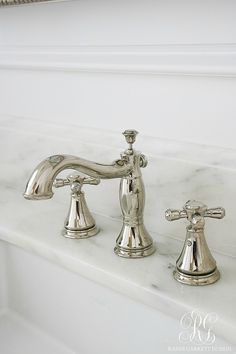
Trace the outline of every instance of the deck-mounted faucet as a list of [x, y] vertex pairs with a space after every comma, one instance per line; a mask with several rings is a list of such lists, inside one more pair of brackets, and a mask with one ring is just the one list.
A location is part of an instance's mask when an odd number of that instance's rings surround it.
[[204, 230], [205, 222], [205, 218], [223, 219], [225, 215], [225, 210], [221, 207], [208, 209], [207, 205], [195, 200], [190, 200], [184, 205], [183, 210], [172, 210], [170, 209], [166, 210], [165, 216], [168, 221], [173, 221], [185, 218], [189, 221], [190, 225], [187, 226], [186, 239], [181, 253], [176, 263], [176, 267], [173, 274], [176, 280], [182, 283], [190, 285], [206, 285], [214, 283], [220, 278], [220, 274], [217, 268], [216, 262], [211, 253], [206, 242]]
[[53, 197], [53, 184], [58, 174], [62, 171], [68, 169], [74, 169], [92, 177], [104, 179], [121, 178], [120, 185], [120, 202], [123, 218], [123, 225], [116, 242], [116, 246], [114, 250], [117, 255], [128, 258], [137, 258], [151, 255], [155, 250], [152, 239], [145, 227], [143, 221], [143, 215], [145, 200], [145, 192], [140, 167], [147, 167], [147, 162], [146, 157], [132, 148], [138, 132], [134, 130], [127, 130], [123, 133], [129, 146], [127, 150], [121, 154], [121, 158], [110, 165], [101, 164], [70, 155], [57, 155], [51, 156], [40, 163], [33, 172], [27, 184], [24, 196], [26, 199], [35, 200], [48, 199]]

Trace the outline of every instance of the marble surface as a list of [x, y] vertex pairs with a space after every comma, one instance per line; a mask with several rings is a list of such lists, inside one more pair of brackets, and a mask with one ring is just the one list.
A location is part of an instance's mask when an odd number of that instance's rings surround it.
[[[137, 146], [149, 155], [150, 165], [143, 171], [147, 192], [146, 225], [151, 232], [157, 246], [157, 252], [148, 258], [136, 260], [121, 259], [112, 252], [121, 224], [118, 197], [118, 181], [106, 181], [96, 188], [90, 186], [86, 187], [88, 203], [95, 214], [97, 222], [101, 229], [100, 234], [87, 240], [69, 240], [60, 236], [60, 231], [67, 212], [69, 197], [67, 188], [58, 190], [53, 199], [39, 202], [31, 202], [23, 199], [22, 194], [29, 175], [37, 163], [47, 156], [57, 153], [77, 154], [93, 160], [108, 162], [117, 158], [121, 150], [125, 148], [124, 139], [111, 133], [102, 133], [81, 128], [69, 127], [60, 127], [39, 122], [33, 122], [23, 119], [6, 117], [1, 119], [0, 128], [1, 167], [0, 184], [0, 238], [50, 260], [89, 279], [100, 283], [178, 319], [187, 311], [197, 308], [205, 313], [216, 312], [219, 318], [216, 327], [217, 334], [235, 343], [236, 320], [235, 261], [235, 239], [234, 234], [235, 220], [233, 207], [234, 201], [235, 161], [236, 153], [217, 148], [213, 154], [213, 148], [200, 147], [193, 147], [193, 160], [190, 160], [190, 146], [178, 146], [174, 149], [174, 142], [155, 141], [160, 148], [159, 153], [153, 139], [153, 151], [151, 147], [151, 139], [141, 139]], [[177, 257], [181, 249], [185, 233], [184, 222], [167, 223], [162, 216], [166, 207], [181, 207], [188, 198], [200, 199], [212, 206], [223, 205], [227, 211], [227, 219], [219, 221], [209, 221], [207, 231], [209, 244], [213, 249], [222, 277], [219, 282], [210, 286], [197, 288], [181, 285], [172, 279], [172, 272]], [[185, 157], [184, 151], [187, 147], [188, 152]], [[76, 141], [76, 135], [82, 137]]]
[[[145, 224], [149, 231], [154, 234], [158, 233], [184, 242], [186, 220], [169, 223], [164, 219], [164, 211], [168, 208], [181, 208], [187, 200], [192, 199], [200, 200], [210, 207], [223, 206], [226, 210], [226, 217], [222, 220], [206, 219], [206, 235], [210, 248], [222, 254], [236, 257], [235, 223], [235, 210], [236, 190], [235, 186], [236, 174], [236, 151], [234, 150], [169, 141], [144, 136], [140, 133], [137, 138], [136, 148], [147, 155], [149, 162], [148, 167], [142, 170], [146, 191]], [[72, 154], [99, 162], [110, 163], [119, 157], [121, 152], [127, 147], [122, 134], [102, 131], [67, 125], [63, 126], [17, 117], [0, 117], [0, 148], [3, 152], [0, 157], [1, 168], [5, 173], [0, 174], [0, 184], [5, 193], [12, 188], [18, 193], [22, 193], [25, 187], [26, 182], [37, 164], [46, 157], [54, 154], [63, 153]], [[99, 187], [89, 186], [84, 187], [91, 210], [100, 215], [108, 216], [116, 220], [120, 220], [120, 209], [118, 197], [119, 180], [103, 180]], [[66, 214], [69, 200], [69, 192], [67, 188], [63, 188], [56, 191], [52, 208], [58, 203], [62, 205]]]
[[48, 335], [28, 321], [27, 321], [15, 313], [11, 311], [7, 311], [0, 315], [0, 332], [1, 352], [4, 354], [33, 354], [75, 354], [75, 352], [68, 349], [64, 345]]

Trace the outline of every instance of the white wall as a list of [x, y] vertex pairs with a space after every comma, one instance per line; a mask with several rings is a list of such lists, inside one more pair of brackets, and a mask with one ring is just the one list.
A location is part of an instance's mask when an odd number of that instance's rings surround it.
[[28, 5], [0, 9], [0, 114], [6, 114], [29, 117], [52, 121], [64, 121], [81, 125], [120, 131], [126, 127], [134, 127], [146, 134], [185, 141], [236, 148], [235, 130], [236, 94], [236, 28], [235, 21], [236, 1], [204, 1], [98, 0], [73, 0], [66, 2]]
[[0, 17], [1, 27], [1, 44], [38, 45], [106, 45], [172, 44], [233, 43], [236, 35], [235, 18], [236, 4], [234, 0], [181, 0], [177, 1], [171, 0], [92, 0], [74, 0], [61, 3], [37, 4], [11, 8], [2, 8]]

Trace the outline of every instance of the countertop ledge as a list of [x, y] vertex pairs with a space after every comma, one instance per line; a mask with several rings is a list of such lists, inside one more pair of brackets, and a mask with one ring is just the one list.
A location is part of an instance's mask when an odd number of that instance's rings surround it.
[[[9, 132], [16, 132], [20, 134], [42, 137], [57, 139], [61, 141], [76, 142], [79, 135], [79, 141], [86, 144], [97, 146], [108, 146], [114, 150], [114, 157], [116, 152], [120, 153], [126, 146], [123, 138], [121, 132], [108, 131], [75, 125], [36, 120], [29, 117], [22, 117], [5, 115], [0, 117], [0, 129]], [[198, 164], [234, 171], [236, 170], [236, 149], [217, 146], [204, 145], [195, 143], [176, 141], [170, 139], [147, 136], [140, 131], [135, 148], [144, 152], [150, 157], [152, 156], [162, 158], [169, 160], [184, 161], [193, 164]], [[75, 142], [72, 146], [76, 147]]]
[[60, 205], [55, 205], [51, 200], [40, 202], [30, 202], [25, 200], [12, 189], [12, 200], [14, 200], [14, 209], [18, 211], [17, 217], [10, 219], [12, 215], [9, 209], [13, 206], [9, 203], [1, 212], [0, 229], [0, 239], [20, 247], [32, 253], [40, 256], [81, 275], [91, 280], [99, 283], [167, 314], [178, 319], [186, 312], [195, 309], [200, 309], [204, 314], [215, 312], [219, 318], [215, 328], [216, 333], [230, 342], [235, 344], [236, 322], [236, 310], [235, 303], [236, 299], [235, 278], [235, 259], [218, 254], [215, 255], [222, 278], [215, 284], [204, 287], [193, 287], [180, 284], [173, 279], [172, 273], [176, 259], [182, 247], [181, 242], [156, 234], [151, 235], [157, 242], [157, 252], [148, 258], [132, 260], [119, 258], [113, 252], [115, 241], [121, 226], [121, 221], [114, 220], [102, 216], [96, 215], [97, 224], [101, 227], [101, 231], [97, 236], [82, 240], [71, 240], [60, 236], [60, 231], [65, 215], [65, 209]]
[[[118, 184], [108, 184], [103, 194], [107, 208], [100, 207], [100, 200], [97, 194], [88, 194], [89, 205], [99, 212], [111, 217], [95, 216], [101, 231], [97, 236], [82, 240], [72, 240], [61, 237], [60, 233], [68, 208], [68, 191], [58, 191], [52, 200], [37, 202], [25, 200], [22, 195], [28, 177], [36, 163], [50, 152], [69, 151], [77, 154], [79, 150], [83, 156], [99, 159], [106, 158], [110, 161], [112, 155], [117, 156], [125, 145], [122, 136], [116, 133], [102, 135], [93, 129], [79, 128], [82, 142], [77, 142], [78, 130], [70, 126], [63, 126], [13, 117], [6, 117], [0, 121], [2, 156], [1, 166], [4, 172], [0, 178], [0, 239], [20, 247], [93, 281], [101, 284], [179, 320], [187, 312], [197, 308], [206, 314], [215, 312], [219, 319], [214, 327], [215, 333], [232, 343], [236, 343], [236, 288], [235, 284], [236, 264], [235, 258], [222, 255], [218, 253], [214, 255], [221, 273], [221, 280], [215, 284], [204, 287], [191, 287], [180, 284], [174, 280], [172, 274], [175, 262], [181, 250], [185, 234], [183, 225], [180, 225], [180, 235], [179, 240], [172, 239], [163, 231], [164, 236], [156, 233], [151, 233], [157, 245], [157, 252], [151, 256], [143, 259], [132, 260], [119, 258], [112, 252], [121, 226], [119, 206], [112, 208], [113, 203], [118, 203], [118, 191], [117, 199], [105, 198], [105, 194], [112, 194]], [[166, 141], [162, 139], [146, 138], [140, 134], [137, 147], [142, 151], [168, 159], [168, 167], [165, 163], [160, 166], [161, 160], [153, 160], [150, 164], [150, 174], [155, 172], [151, 180], [146, 177], [149, 196], [149, 203], [156, 212], [154, 221], [149, 217], [147, 204], [145, 220], [147, 229], [155, 231], [159, 224], [159, 230], [163, 230], [163, 216], [159, 217], [161, 211], [168, 207], [178, 205], [185, 195], [178, 193], [175, 199], [172, 180], [167, 178], [169, 173], [178, 167], [174, 162], [169, 168], [171, 159], [180, 161], [184, 159], [188, 163], [180, 165], [176, 182], [189, 193], [200, 195], [197, 187], [201, 182], [204, 195], [210, 203], [217, 187], [223, 193], [220, 200], [227, 211], [228, 225], [223, 236], [227, 233], [226, 244], [228, 252], [235, 247], [234, 231], [235, 217], [233, 211], [235, 206], [230, 203], [233, 198], [236, 164], [236, 150], [202, 146]], [[222, 240], [222, 234], [215, 229], [211, 229], [209, 224], [209, 234]], [[182, 175], [182, 172], [189, 164], [202, 163], [196, 168], [190, 168], [187, 173]], [[156, 204], [156, 200], [151, 198], [156, 190], [162, 200], [161, 204]], [[167, 193], [171, 195], [171, 203], [165, 204]], [[196, 191], [188, 182], [194, 178]], [[178, 236], [178, 227], [177, 222], [173, 233]], [[215, 181], [215, 189], [211, 189], [212, 177]], [[222, 250], [223, 241], [215, 249]], [[212, 247], [216, 246], [216, 239], [213, 239]], [[91, 148], [85, 141], [94, 143]], [[70, 137], [70, 141], [65, 141], [63, 137]], [[168, 171], [159, 177], [163, 169]], [[205, 169], [205, 165], [215, 167]]]

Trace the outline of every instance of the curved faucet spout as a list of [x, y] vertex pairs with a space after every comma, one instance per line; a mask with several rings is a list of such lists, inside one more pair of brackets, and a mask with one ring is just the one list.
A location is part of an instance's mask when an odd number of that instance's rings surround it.
[[[136, 138], [138, 131], [130, 129], [123, 132], [129, 147], [121, 154], [121, 158], [109, 165], [101, 164], [74, 156], [70, 155], [58, 155], [50, 156], [39, 164], [33, 172], [27, 184], [24, 196], [26, 199], [37, 200], [53, 198], [53, 186], [63, 186], [70, 183], [71, 195], [71, 202], [69, 215], [66, 220], [63, 235], [72, 238], [83, 238], [92, 236], [97, 233], [94, 220], [87, 207], [84, 197], [84, 193], [81, 192], [82, 182], [74, 180], [70, 178], [59, 180], [54, 184], [55, 179], [60, 172], [72, 169], [83, 173], [93, 178], [106, 179], [120, 178], [120, 190], [119, 195], [120, 203], [123, 219], [123, 225], [116, 242], [115, 253], [121, 257], [132, 258], [136, 258], [145, 257], [151, 255], [155, 250], [152, 239], [145, 227], [143, 219], [143, 215], [145, 202], [145, 190], [141, 170], [147, 166], [147, 160], [145, 156], [132, 148]], [[83, 182], [92, 183], [91, 178], [82, 178]]]
[[129, 163], [127, 163], [123, 160], [116, 160], [113, 164], [109, 165], [101, 164], [77, 157], [70, 155], [55, 155], [51, 156], [40, 163], [33, 172], [27, 184], [24, 196], [26, 199], [35, 200], [47, 199], [52, 198], [53, 194], [52, 188], [54, 180], [59, 173], [64, 170], [69, 169], [73, 169], [79, 171], [92, 177], [98, 177], [103, 179], [120, 178], [128, 175], [132, 170], [133, 166]]

